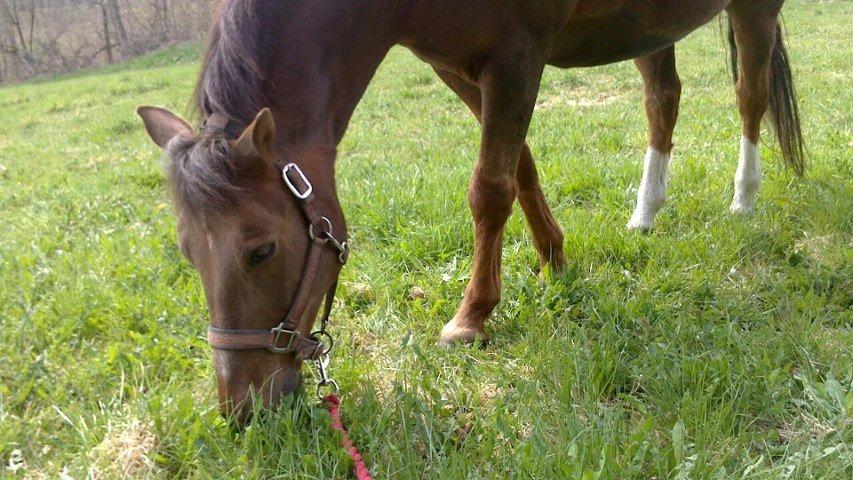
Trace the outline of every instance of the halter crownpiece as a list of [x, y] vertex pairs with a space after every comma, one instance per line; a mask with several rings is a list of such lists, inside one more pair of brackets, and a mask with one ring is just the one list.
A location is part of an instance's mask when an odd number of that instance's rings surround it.
[[201, 132], [220, 134], [231, 140], [235, 140], [240, 137], [242, 132], [239, 124], [221, 113], [212, 113], [204, 119], [199, 128]]

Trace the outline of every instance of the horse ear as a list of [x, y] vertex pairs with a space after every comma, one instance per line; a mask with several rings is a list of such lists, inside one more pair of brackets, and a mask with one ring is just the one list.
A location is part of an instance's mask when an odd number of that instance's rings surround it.
[[193, 137], [194, 132], [191, 126], [179, 116], [164, 108], [149, 106], [142, 106], [137, 109], [137, 113], [142, 119], [148, 133], [151, 138], [160, 148], [165, 149], [169, 142], [177, 136]]
[[267, 161], [274, 162], [276, 149], [275, 144], [275, 125], [272, 113], [267, 107], [260, 111], [251, 125], [245, 129], [241, 136], [236, 142], [237, 148], [246, 156], [258, 156]]

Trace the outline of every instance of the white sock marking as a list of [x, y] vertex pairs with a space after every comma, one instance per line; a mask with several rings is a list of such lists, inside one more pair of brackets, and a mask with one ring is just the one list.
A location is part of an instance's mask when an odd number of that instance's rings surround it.
[[739, 163], [734, 182], [735, 190], [734, 198], [730, 208], [733, 213], [750, 213], [754, 211], [755, 203], [755, 198], [761, 182], [762, 177], [760, 155], [758, 145], [754, 143], [744, 136], [741, 142], [741, 149]]
[[638, 229], [645, 232], [651, 230], [656, 213], [664, 204], [666, 197], [666, 191], [668, 180], [668, 168], [671, 154], [660, 152], [649, 146], [644, 163], [644, 171], [638, 194], [637, 206], [627, 226], [631, 230]]

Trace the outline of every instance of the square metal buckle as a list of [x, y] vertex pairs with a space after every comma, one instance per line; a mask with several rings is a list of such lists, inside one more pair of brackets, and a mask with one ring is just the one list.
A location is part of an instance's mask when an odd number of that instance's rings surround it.
[[[298, 166], [294, 163], [290, 163], [285, 166], [282, 171], [282, 175], [285, 183], [290, 190], [298, 199], [303, 200], [307, 199], [313, 193], [313, 186]], [[302, 192], [293, 182], [289, 176], [290, 171], [297, 173], [299, 179], [307, 188]]]
[[[294, 330], [287, 330], [282, 324], [270, 330], [274, 334], [274, 338], [272, 344], [268, 349], [272, 352], [281, 354], [293, 351], [292, 347], [299, 333]], [[281, 347], [279, 345], [282, 335], [289, 335], [286, 345]]]

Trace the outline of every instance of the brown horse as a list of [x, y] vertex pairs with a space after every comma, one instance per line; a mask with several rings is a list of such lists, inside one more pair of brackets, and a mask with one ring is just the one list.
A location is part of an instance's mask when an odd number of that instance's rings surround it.
[[737, 92], [744, 125], [744, 151], [738, 171], [734, 210], [749, 210], [758, 180], [757, 150], [759, 123], [772, 98], [776, 118], [790, 118], [792, 100], [777, 19], [784, 0], [334, 0], [224, 0], [219, 10], [194, 97], [204, 122], [199, 132], [170, 111], [150, 106], [138, 110], [151, 137], [171, 157], [169, 176], [177, 211], [180, 249], [200, 273], [211, 317], [210, 333], [222, 409], [242, 416], [248, 411], [247, 392], [255, 390], [269, 406], [299, 385], [301, 360], [322, 358], [323, 345], [310, 332], [324, 295], [329, 299], [346, 254], [344, 218], [334, 185], [335, 152], [354, 110], [381, 61], [392, 46], [401, 43], [433, 67], [444, 82], [459, 95], [482, 124], [482, 140], [468, 195], [475, 228], [473, 271], [460, 308], [441, 333], [442, 344], [468, 343], [488, 339], [483, 324], [500, 299], [500, 265], [503, 230], [517, 197], [525, 213], [541, 262], [559, 270], [564, 264], [563, 235], [542, 194], [534, 162], [525, 140], [545, 64], [563, 67], [600, 65], [636, 57], [645, 81], [653, 154], [648, 160], [636, 228], [648, 228], [662, 197], [680, 91], [671, 45], [726, 10], [732, 23], [740, 70]]

